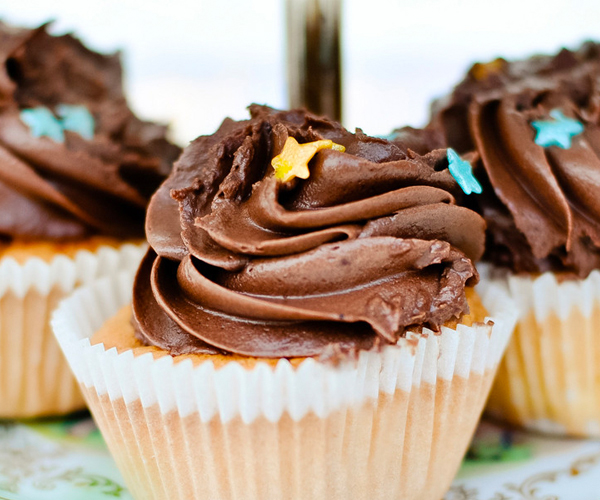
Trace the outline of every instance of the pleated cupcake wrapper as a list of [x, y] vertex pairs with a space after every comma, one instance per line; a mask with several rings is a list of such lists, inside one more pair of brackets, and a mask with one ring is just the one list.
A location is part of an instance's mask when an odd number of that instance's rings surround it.
[[493, 416], [531, 429], [553, 434], [565, 434], [577, 436], [600, 437], [600, 346], [600, 272], [594, 270], [586, 279], [558, 282], [554, 274], [546, 273], [536, 278], [519, 276], [509, 276], [492, 282], [504, 281], [508, 286], [511, 295], [517, 305], [519, 317], [515, 333], [500, 368], [486, 411]]
[[70, 292], [77, 286], [90, 283], [100, 277], [109, 275], [124, 269], [135, 270], [139, 264], [141, 257], [145, 251], [146, 245], [125, 244], [117, 248], [109, 246], [101, 246], [94, 252], [87, 250], [78, 251], [73, 258], [62, 255], [57, 255], [48, 263], [37, 257], [32, 257], [22, 264], [10, 257], [0, 258], [0, 298], [11, 292], [17, 297], [22, 298], [33, 289], [41, 294], [46, 295], [57, 288], [65, 292]]
[[72, 259], [65, 256], [57, 256], [49, 264], [38, 258], [32, 258], [21, 264], [9, 257], [0, 259], [0, 418], [25, 418], [39, 416], [65, 414], [84, 408], [85, 404], [77, 383], [74, 379], [52, 334], [50, 323], [51, 313], [63, 298], [79, 285], [89, 283], [100, 276], [107, 275], [125, 269], [133, 270], [138, 265], [144, 250], [143, 246], [127, 244], [119, 248], [102, 247], [96, 252], [80, 251]]
[[274, 366], [259, 362], [251, 369], [232, 361], [217, 370], [210, 360], [195, 366], [189, 359], [175, 363], [170, 355], [156, 359], [149, 353], [138, 356], [90, 344], [90, 337], [131, 298], [132, 275], [123, 273], [79, 290], [61, 304], [53, 319], [53, 329], [132, 494], [138, 499], [316, 499], [440, 499], [456, 471], [480, 415], [496, 369], [516, 321], [515, 308], [502, 286], [490, 285], [478, 289], [495, 325], [458, 326], [456, 331], [445, 327], [439, 336], [425, 330], [425, 335], [410, 334], [396, 346], [386, 348], [380, 353], [362, 352], [355, 362], [334, 366], [307, 359], [295, 367], [283, 359]]

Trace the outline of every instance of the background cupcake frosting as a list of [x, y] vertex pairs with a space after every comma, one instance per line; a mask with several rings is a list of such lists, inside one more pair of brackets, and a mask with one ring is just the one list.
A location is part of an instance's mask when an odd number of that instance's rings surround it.
[[565, 49], [553, 56], [540, 56], [512, 63], [502, 59], [474, 65], [464, 80], [454, 89], [454, 93], [434, 103], [432, 126], [442, 130], [449, 145], [462, 152], [477, 150], [481, 158], [477, 175], [485, 184], [484, 193], [475, 200], [488, 225], [487, 259], [518, 272], [562, 271], [584, 278], [594, 269], [600, 267], [600, 206], [597, 195], [600, 189], [600, 104], [598, 97], [600, 90], [600, 46], [590, 42], [573, 51]]
[[119, 54], [106, 56], [90, 51], [71, 35], [57, 37], [48, 35], [46, 25], [35, 29], [17, 28], [0, 23], [0, 196], [0, 236], [5, 238], [62, 240], [80, 238], [99, 233], [124, 238], [141, 237], [148, 198], [170, 171], [171, 165], [181, 150], [166, 140], [166, 127], [140, 120], [129, 110], [122, 88], [122, 72]]

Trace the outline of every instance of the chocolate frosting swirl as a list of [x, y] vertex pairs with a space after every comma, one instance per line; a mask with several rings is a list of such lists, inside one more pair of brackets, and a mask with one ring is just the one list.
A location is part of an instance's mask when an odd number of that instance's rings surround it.
[[[600, 83], [600, 45], [586, 42], [578, 51], [563, 50], [555, 56], [537, 56], [524, 61], [508, 62], [502, 59], [473, 66], [464, 81], [455, 88], [452, 94], [434, 103], [431, 127], [444, 132], [448, 145], [461, 152], [476, 151], [481, 159], [477, 176], [484, 185], [483, 194], [474, 198], [474, 208], [484, 216], [488, 225], [488, 239], [485, 258], [519, 272], [558, 271], [584, 278], [592, 270], [600, 267]], [[532, 125], [534, 121], [547, 120], [554, 109], [584, 125], [584, 132], [572, 138], [571, 146], [563, 149], [553, 145], [545, 147], [536, 143], [536, 132]]]
[[[71, 35], [52, 36], [47, 33], [46, 24], [36, 29], [15, 28], [0, 22], [0, 238], [66, 240], [101, 234], [125, 238], [143, 236], [145, 209], [151, 194], [168, 174], [181, 149], [165, 140], [165, 127], [139, 120], [130, 110], [123, 94], [120, 54], [107, 56], [90, 51]], [[44, 107], [54, 112], [59, 105], [85, 106], [96, 122], [93, 139], [86, 139], [75, 132], [65, 131], [64, 144], [45, 136], [34, 137], [29, 127], [21, 119], [20, 112], [24, 109]]]
[[[359, 129], [354, 135], [336, 123], [303, 111], [277, 111], [253, 104], [250, 121], [225, 120], [215, 135], [199, 137], [185, 150], [170, 176], [154, 195], [149, 206], [146, 227], [151, 249], [140, 266], [134, 288], [133, 308], [137, 334], [143, 342], [175, 353], [222, 352], [265, 357], [291, 357], [321, 355], [333, 348], [345, 350], [369, 349], [380, 342], [395, 343], [409, 326], [426, 325], [434, 328], [468, 311], [464, 284], [474, 284], [478, 278], [472, 262], [483, 254], [485, 224], [478, 214], [455, 203], [460, 190], [449, 172], [445, 150], [435, 150], [422, 157], [389, 141], [364, 135]], [[302, 143], [325, 139], [344, 146], [346, 151], [322, 150], [311, 160], [309, 179], [284, 182], [276, 179], [270, 160], [281, 151], [288, 136]]]

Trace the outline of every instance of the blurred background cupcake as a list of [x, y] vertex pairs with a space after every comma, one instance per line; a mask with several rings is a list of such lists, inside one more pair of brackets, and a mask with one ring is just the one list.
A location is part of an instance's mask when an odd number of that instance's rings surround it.
[[[465, 196], [450, 172], [456, 167], [473, 183], [469, 165], [444, 149], [418, 154], [401, 144], [345, 130], [337, 123], [303, 111], [278, 111], [253, 104], [250, 121], [225, 120], [215, 134], [198, 138], [185, 149], [173, 172], [150, 201], [146, 231], [151, 246], [135, 278], [127, 273], [84, 287], [62, 304], [53, 319], [54, 330], [130, 491], [137, 498], [307, 498], [439, 500], [450, 485], [476, 425], [517, 315], [502, 286], [474, 287], [479, 279], [473, 263], [484, 253], [484, 219], [455, 202]], [[419, 131], [411, 131], [412, 143], [426, 144]]]
[[600, 45], [587, 42], [576, 51], [564, 50], [553, 56], [537, 56], [521, 61], [509, 62], [500, 58], [484, 64], [475, 64], [453, 93], [434, 104], [432, 127], [443, 132], [448, 144], [461, 152], [475, 151], [480, 157], [476, 174], [483, 184], [483, 193], [470, 199], [473, 208], [483, 215], [488, 225], [485, 260], [494, 265], [492, 276], [506, 278], [519, 310], [519, 320], [515, 334], [500, 369], [487, 409], [490, 415], [536, 430], [580, 436], [600, 436], [600, 252]]
[[11, 418], [61, 414], [83, 408], [84, 404], [50, 331], [48, 316], [57, 302], [76, 286], [121, 268], [135, 266], [142, 250], [145, 211], [150, 195], [166, 176], [181, 149], [165, 140], [165, 127], [141, 121], [131, 112], [123, 95], [120, 54], [107, 56], [90, 51], [71, 35], [51, 36], [43, 25], [35, 29], [20, 28], [0, 23], [0, 417]]

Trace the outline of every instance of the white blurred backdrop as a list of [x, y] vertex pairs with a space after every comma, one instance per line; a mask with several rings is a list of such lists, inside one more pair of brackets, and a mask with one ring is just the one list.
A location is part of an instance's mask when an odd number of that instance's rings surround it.
[[[0, 18], [11, 23], [33, 26], [50, 19], [56, 19], [52, 31], [59, 34], [73, 30], [90, 48], [103, 51], [123, 50], [129, 99], [139, 116], [172, 123], [174, 138], [183, 145], [198, 135], [211, 133], [225, 116], [244, 119], [246, 106], [252, 102], [267, 103], [276, 107], [287, 107], [285, 56], [285, 0], [170, 0], [5, 0], [0, 3]], [[395, 127], [407, 124], [418, 126], [426, 122], [430, 100], [450, 89], [462, 76], [471, 62], [503, 56], [510, 58], [525, 56], [535, 52], [554, 52], [562, 46], [574, 47], [586, 39], [600, 39], [600, 0], [390, 0], [343, 0], [343, 20], [344, 124], [351, 128], [359, 126], [370, 134], [385, 134]]]

